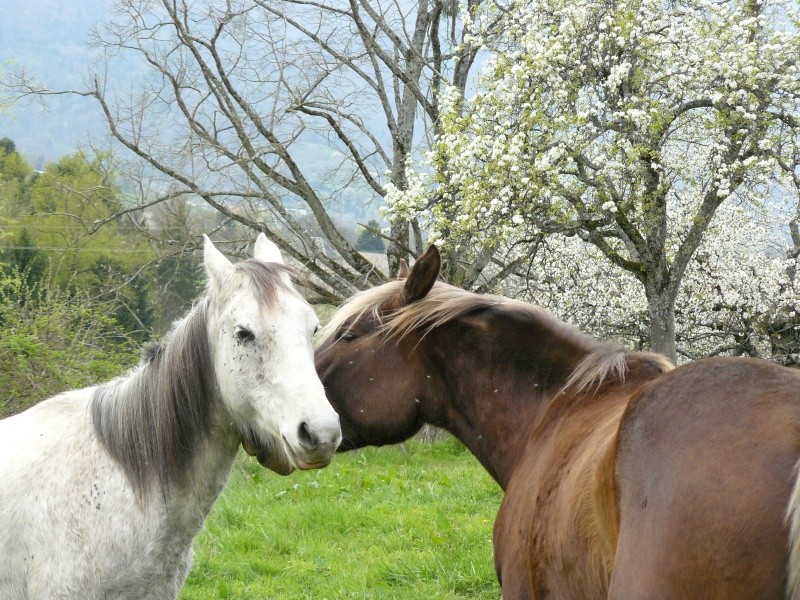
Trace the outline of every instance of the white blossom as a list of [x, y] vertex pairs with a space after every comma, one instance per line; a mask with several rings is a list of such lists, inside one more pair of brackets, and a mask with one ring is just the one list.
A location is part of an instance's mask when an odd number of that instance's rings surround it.
[[[598, 2], [587, 0], [551, 0], [546, 3], [512, 2], [502, 15], [488, 7], [485, 23], [497, 23], [492, 31], [475, 32], [493, 54], [485, 63], [475, 94], [463, 99], [451, 88], [442, 99], [441, 130], [432, 159], [409, 176], [409, 191], [390, 193], [390, 212], [418, 218], [436, 233], [447, 231], [442, 241], [466, 256], [485, 247], [499, 248], [509, 260], [534, 249], [519, 241], [534, 239], [543, 230], [562, 231], [570, 237], [549, 237], [546, 250], [535, 256], [534, 282], [505, 282], [509, 288], [521, 289], [595, 331], [635, 330], [636, 344], [649, 318], [642, 283], [630, 265], [627, 272], [609, 262], [610, 252], [632, 266], [644, 260], [636, 234], [647, 239], [654, 231], [653, 203], [664, 203], [664, 252], [669, 265], [691, 238], [699, 219], [705, 219], [703, 238], [685, 272], [676, 301], [677, 336], [685, 355], [696, 356], [734, 343], [722, 333], [797, 313], [797, 293], [783, 263], [786, 248], [774, 243], [786, 231], [771, 221], [786, 202], [798, 200], [776, 184], [786, 174], [781, 165], [795, 164], [800, 130], [778, 115], [800, 115], [800, 12], [797, 0], [764, 0], [758, 4], [709, 0], [653, 0]], [[602, 280], [609, 293], [595, 294], [585, 282]], [[425, 200], [435, 187], [446, 202], [431, 204]], [[568, 274], [579, 265], [580, 277], [573, 281]]]

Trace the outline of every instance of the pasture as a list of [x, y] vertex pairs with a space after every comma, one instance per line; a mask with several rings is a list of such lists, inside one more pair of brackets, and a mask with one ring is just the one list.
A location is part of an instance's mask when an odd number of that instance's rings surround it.
[[195, 557], [192, 571], [180, 596], [182, 600], [212, 600], [228, 598], [329, 599], [498, 599], [501, 594], [494, 572], [491, 540], [493, 523], [501, 498], [501, 490], [474, 458], [457, 440], [451, 438], [431, 444], [414, 439], [400, 447], [374, 448], [337, 455], [329, 468], [279, 477], [240, 452], [228, 485], [218, 500], [194, 546]]

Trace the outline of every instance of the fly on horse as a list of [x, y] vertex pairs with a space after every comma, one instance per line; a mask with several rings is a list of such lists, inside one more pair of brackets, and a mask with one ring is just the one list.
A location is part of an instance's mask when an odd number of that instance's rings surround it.
[[328, 465], [341, 438], [339, 422], [314, 371], [312, 338], [318, 323], [310, 307], [292, 286], [292, 271], [284, 265], [277, 247], [260, 234], [255, 246], [254, 258], [234, 265], [205, 237], [204, 259], [209, 291], [176, 326], [163, 344], [152, 347], [134, 372], [100, 386], [67, 392], [0, 422], [0, 597], [4, 600], [43, 599], [175, 599], [190, 568], [192, 541], [226, 482], [240, 443], [264, 466], [280, 474]]
[[506, 599], [613, 600], [760, 599], [800, 598], [800, 487], [796, 481], [800, 450], [800, 372], [761, 361], [737, 358], [707, 358], [675, 369], [659, 355], [626, 351], [594, 340], [565, 325], [540, 308], [512, 300], [473, 294], [439, 282], [440, 256], [432, 246], [401, 279], [356, 295], [336, 313], [316, 354], [317, 369], [344, 430], [341, 450], [402, 442], [427, 423], [447, 429], [464, 443], [505, 491], [494, 529], [495, 568]]

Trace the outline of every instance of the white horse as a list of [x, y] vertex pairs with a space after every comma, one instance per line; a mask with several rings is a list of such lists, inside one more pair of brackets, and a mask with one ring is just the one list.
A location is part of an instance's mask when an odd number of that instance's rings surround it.
[[277, 247], [260, 234], [255, 246], [255, 259], [233, 265], [205, 238], [204, 261], [209, 283], [207, 295], [174, 327], [164, 344], [151, 349], [132, 373], [100, 386], [67, 392], [0, 422], [0, 599], [5, 600], [40, 599], [173, 599], [178, 595], [192, 562], [191, 544], [226, 482], [240, 443], [265, 466], [281, 474], [328, 465], [341, 438], [338, 416], [330, 406], [314, 369], [312, 338], [318, 322], [310, 307], [291, 286], [291, 270], [284, 266]]

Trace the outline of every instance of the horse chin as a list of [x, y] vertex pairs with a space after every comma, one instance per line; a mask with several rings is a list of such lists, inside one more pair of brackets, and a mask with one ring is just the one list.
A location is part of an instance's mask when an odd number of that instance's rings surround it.
[[258, 454], [257, 459], [260, 464], [264, 467], [271, 470], [277, 474], [286, 476], [292, 473], [296, 469], [282, 454], [273, 452], [263, 451]]
[[289, 461], [280, 445], [275, 443], [260, 443], [256, 442], [255, 437], [249, 430], [248, 435], [242, 435], [242, 444], [243, 448], [248, 455], [255, 457], [262, 466], [280, 475], [290, 475], [295, 469], [294, 465]]

